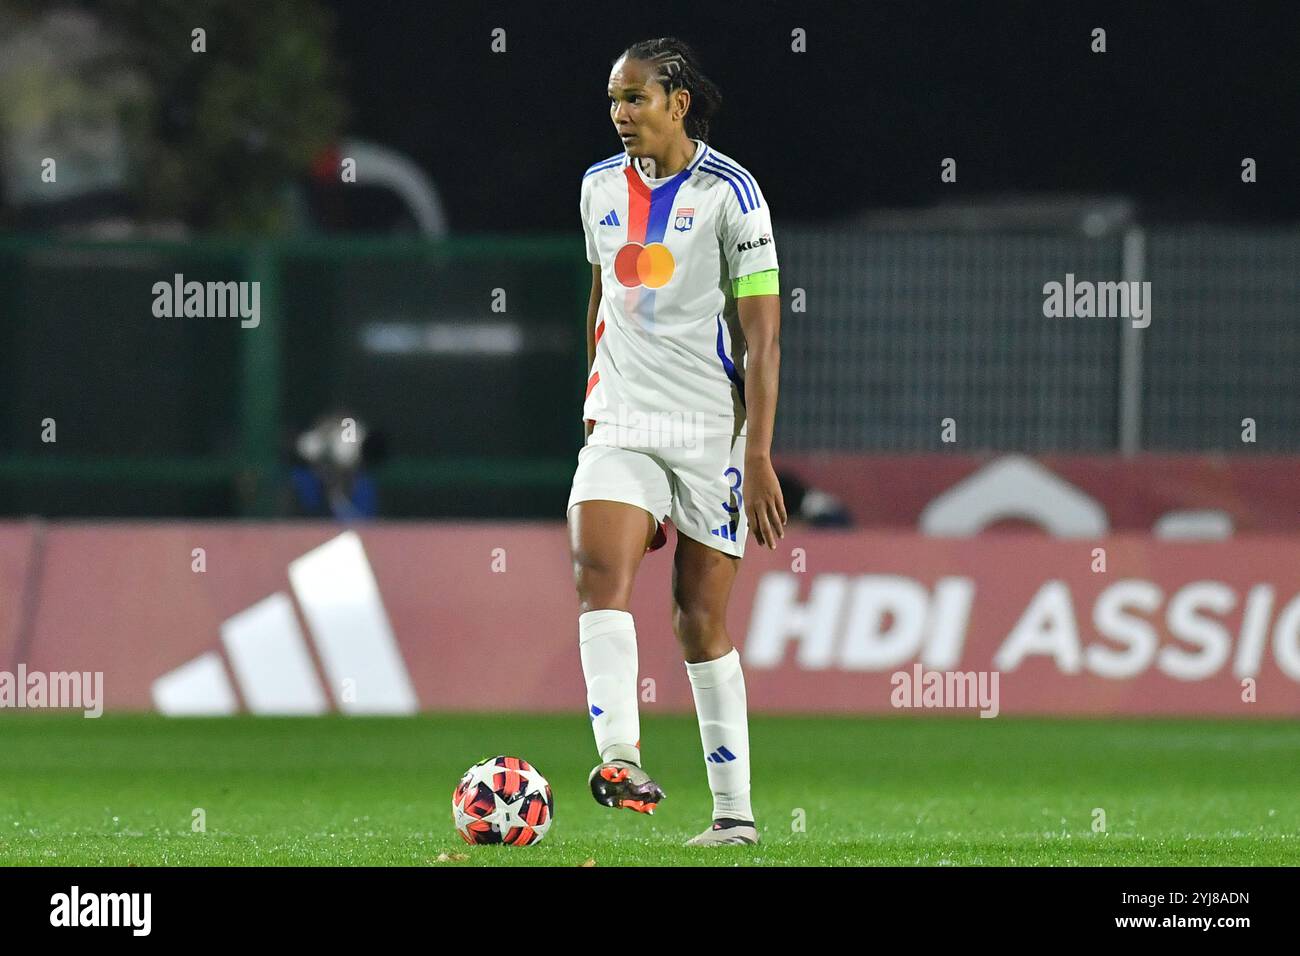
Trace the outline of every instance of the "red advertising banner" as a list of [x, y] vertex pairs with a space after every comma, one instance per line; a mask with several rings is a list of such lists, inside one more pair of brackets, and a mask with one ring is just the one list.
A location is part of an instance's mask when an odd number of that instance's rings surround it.
[[[585, 699], [577, 642], [577, 604], [563, 524], [477, 523], [372, 524], [351, 531], [325, 524], [113, 524], [34, 526], [11, 522], [0, 526], [0, 665], [11, 673], [103, 672], [104, 708], [189, 713], [405, 713], [415, 711], [584, 711]], [[1300, 716], [1300, 536], [1242, 534], [1224, 542], [1171, 543], [1138, 533], [1068, 541], [1025, 531], [942, 539], [907, 532], [823, 531], [792, 527], [775, 553], [750, 543], [731, 601], [728, 626], [744, 662], [750, 708], [756, 712], [882, 713], [941, 705], [995, 714]], [[690, 684], [670, 626], [671, 543], [642, 563], [632, 607], [638, 633], [644, 708], [690, 712]]]
[[37, 537], [31, 525], [0, 523], [0, 666], [14, 659], [19, 650], [16, 645], [19, 638], [27, 629], [23, 614], [30, 609], [35, 598], [33, 570], [38, 566], [34, 558]]
[[1180, 455], [1143, 454], [1125, 458], [1112, 455], [1043, 454], [1031, 458], [1020, 454], [824, 454], [778, 455], [778, 470], [840, 501], [856, 526], [891, 527], [956, 535], [974, 527], [1036, 526], [1053, 533], [1095, 536], [1117, 530], [1151, 532], [1170, 537], [1226, 537], [1233, 533], [1300, 532], [1300, 458], [1295, 456], [1186, 454]]

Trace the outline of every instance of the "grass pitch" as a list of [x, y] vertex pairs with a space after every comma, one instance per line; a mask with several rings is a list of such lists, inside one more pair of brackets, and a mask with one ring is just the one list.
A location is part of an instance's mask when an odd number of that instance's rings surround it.
[[[764, 842], [758, 847], [684, 848], [681, 843], [708, 825], [712, 806], [694, 717], [642, 717], [643, 758], [669, 795], [653, 817], [597, 806], [587, 791], [586, 776], [597, 760], [587, 720], [568, 716], [428, 715], [415, 718], [169, 719], [151, 715], [79, 716], [7, 713], [0, 716], [0, 865], [402, 865], [448, 867], [486, 865], [917, 865], [1297, 865], [1300, 853], [1300, 726], [1291, 721], [1120, 721], [947, 717], [817, 718], [753, 717], [754, 807]], [[499, 753], [522, 756], [547, 775], [556, 797], [556, 823], [536, 847], [466, 847], [451, 828], [450, 794], [461, 773], [476, 760]], [[194, 832], [195, 810], [201, 810], [206, 832]]]

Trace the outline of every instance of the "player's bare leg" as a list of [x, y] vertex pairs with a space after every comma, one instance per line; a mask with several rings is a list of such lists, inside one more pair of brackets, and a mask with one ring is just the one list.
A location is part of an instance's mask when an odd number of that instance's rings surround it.
[[686, 845], [755, 844], [759, 839], [750, 804], [750, 772], [746, 696], [740, 661], [725, 628], [726, 609], [740, 560], [679, 533], [673, 572], [673, 621], [675, 633], [682, 647], [696, 705], [710, 786], [714, 799], [713, 826], [689, 841]]
[[642, 508], [622, 502], [602, 500], [591, 500], [578, 503], [569, 512], [569, 535], [575, 582], [580, 604], [580, 613], [600, 609], [627, 610], [636, 572], [657, 527], [654, 518]]
[[635, 627], [628, 609], [635, 573], [659, 526], [649, 512], [628, 503], [592, 499], [577, 504], [569, 512], [570, 545], [580, 609], [579, 627], [582, 662], [588, 690], [588, 707], [601, 760], [588, 779], [594, 798], [604, 805], [651, 813], [666, 794], [640, 766]]
[[677, 539], [672, 579], [673, 625], [675, 634], [682, 647], [685, 662], [692, 663], [716, 660], [734, 649], [725, 627], [726, 608], [741, 560], [679, 533]]

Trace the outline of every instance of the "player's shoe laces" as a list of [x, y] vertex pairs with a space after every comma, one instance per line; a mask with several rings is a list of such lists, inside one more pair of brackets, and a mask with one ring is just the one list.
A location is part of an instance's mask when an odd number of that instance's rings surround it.
[[664, 790], [641, 768], [632, 762], [621, 760], [612, 760], [600, 764], [594, 768], [589, 777], [589, 783], [593, 796], [597, 802], [607, 807], [632, 809], [642, 813], [653, 814], [657, 804], [665, 798]]
[[744, 845], [756, 845], [759, 841], [759, 835], [753, 821], [745, 821], [730, 819], [716, 819], [709, 829], [687, 841], [685, 846]]

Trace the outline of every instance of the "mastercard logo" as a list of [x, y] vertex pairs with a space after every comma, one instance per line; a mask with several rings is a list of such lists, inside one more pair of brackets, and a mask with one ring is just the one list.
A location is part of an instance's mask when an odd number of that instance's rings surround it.
[[645, 286], [652, 289], [662, 287], [671, 279], [675, 269], [675, 261], [667, 247], [661, 243], [642, 244], [630, 241], [620, 249], [615, 257], [614, 268], [616, 277], [621, 284], [630, 288]]

